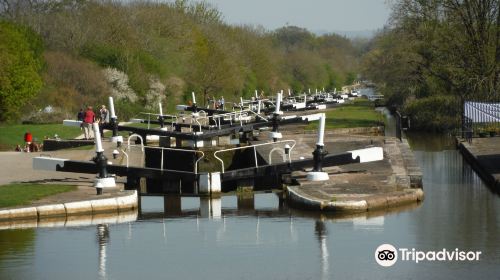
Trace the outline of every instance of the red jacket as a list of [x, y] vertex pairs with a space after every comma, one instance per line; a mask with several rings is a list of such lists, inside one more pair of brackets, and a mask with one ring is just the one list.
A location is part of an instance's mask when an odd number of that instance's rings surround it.
[[95, 115], [93, 111], [92, 110], [87, 110], [85, 113], [83, 122], [84, 121], [86, 123], [93, 123], [95, 119]]
[[27, 142], [32, 142], [32, 134], [30, 132], [26, 132], [24, 136], [24, 141]]

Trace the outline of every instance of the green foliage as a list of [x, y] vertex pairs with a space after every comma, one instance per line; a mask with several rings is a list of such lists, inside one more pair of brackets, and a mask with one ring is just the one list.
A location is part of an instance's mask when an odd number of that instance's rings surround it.
[[353, 83], [356, 79], [356, 74], [352, 72], [348, 72], [346, 76], [344, 84], [348, 85], [353, 84]]
[[5, 207], [9, 207], [25, 205], [29, 204], [32, 201], [36, 200], [52, 195], [65, 192], [72, 191], [76, 190], [76, 186], [61, 185], [49, 184], [10, 184], [0, 186], [0, 208]]
[[[96, 107], [102, 104], [106, 104], [110, 89], [108, 84], [104, 77], [102, 69], [92, 62], [88, 60], [72, 56], [62, 52], [58, 52], [46, 51], [44, 56], [46, 63], [46, 68], [43, 76], [46, 85], [30, 105], [32, 106], [26, 106], [26, 111], [37, 112], [50, 105], [57, 108], [56, 109], [59, 114], [50, 114], [54, 117], [60, 118], [52, 121], [59, 122], [65, 118], [74, 118], [77, 111], [89, 105]], [[44, 122], [36, 112], [27, 117], [25, 115], [24, 120], [29, 120], [35, 122]]]
[[34, 33], [27, 28], [0, 20], [0, 121], [11, 121], [17, 119], [20, 115], [20, 108], [27, 102], [35, 96], [42, 87], [42, 80], [39, 73], [43, 66], [41, 54], [43, 49], [40, 38]]
[[408, 102], [403, 111], [403, 112], [411, 117], [411, 126], [418, 130], [440, 131], [452, 129], [459, 123], [459, 109], [457, 100], [452, 96], [436, 95], [414, 100]]
[[[307, 89], [341, 87], [346, 81], [347, 72], [357, 73], [359, 52], [347, 38], [333, 34], [318, 36], [301, 27], [289, 26], [273, 31], [265, 30], [259, 27], [241, 26], [231, 26], [223, 22], [221, 13], [210, 4], [185, 0], [170, 2], [133, 1], [129, 2], [99, 1], [49, 1], [27, 3], [21, 15], [9, 15], [13, 22], [28, 22], [42, 37], [46, 46], [47, 70], [44, 76], [45, 86], [35, 103], [49, 103], [70, 113], [84, 104], [93, 104], [101, 101], [115, 89], [105, 85], [97, 77], [95, 67], [117, 69], [128, 75], [128, 85], [138, 95], [137, 104], [122, 104], [126, 107], [117, 110], [121, 120], [150, 104], [153, 99], [152, 81], [157, 81], [165, 85], [165, 91], [160, 91], [160, 99], [167, 100], [166, 108], [171, 109], [175, 107], [169, 102], [183, 102], [190, 98], [190, 91], [195, 91], [200, 101], [205, 101], [208, 96], [225, 96], [227, 101], [239, 100], [240, 96], [252, 96], [255, 90], [270, 95], [280, 90], [291, 88], [296, 94]], [[122, 117], [122, 110], [126, 111]]]
[[91, 60], [95, 62], [99, 65], [103, 67], [110, 67], [122, 70], [122, 71], [126, 69], [126, 63], [124, 60], [124, 55], [121, 50], [113, 46], [102, 44], [95, 43], [83, 46], [81, 53], [82, 56]]
[[138, 117], [138, 113], [146, 111], [143, 106], [142, 106], [138, 103], [134, 103], [127, 101], [115, 101], [115, 107], [120, 109], [119, 114], [119, 121], [127, 121], [131, 118], [135, 118]]
[[[471, 100], [498, 101], [500, 96], [500, 1], [471, 0], [467, 1], [436, 0], [432, 1], [407, 0], [394, 1], [391, 24], [384, 30], [368, 45], [372, 49], [363, 57], [363, 72], [366, 78], [376, 82], [379, 92], [384, 94], [389, 105], [407, 109], [422, 108], [421, 112], [413, 112], [419, 116], [413, 123], [413, 128], [432, 129], [449, 129], [460, 123], [457, 119], [460, 113], [458, 109], [451, 110], [450, 100], [456, 100], [454, 108], [460, 108], [461, 104], [460, 100]], [[432, 106], [431, 101], [445, 103]], [[430, 110], [424, 106], [429, 106], [436, 110]], [[455, 115], [441, 115], [445, 113]]]

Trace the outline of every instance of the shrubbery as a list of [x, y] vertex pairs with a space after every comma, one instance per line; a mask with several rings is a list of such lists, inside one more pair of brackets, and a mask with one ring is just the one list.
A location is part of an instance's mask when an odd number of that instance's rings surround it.
[[456, 128], [460, 123], [459, 117], [460, 115], [460, 103], [455, 97], [451, 96], [436, 95], [411, 101], [404, 107], [403, 112], [410, 116], [411, 124], [411, 129], [421, 130], [442, 131]]

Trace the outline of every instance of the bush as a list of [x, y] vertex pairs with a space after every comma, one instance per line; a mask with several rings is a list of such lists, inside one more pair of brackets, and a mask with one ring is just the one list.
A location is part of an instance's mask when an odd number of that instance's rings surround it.
[[21, 114], [21, 109], [23, 105], [33, 99], [42, 87], [42, 80], [39, 72], [41, 71], [43, 63], [43, 58], [41, 57], [42, 47], [41, 39], [29, 29], [12, 23], [0, 20], [0, 117], [0, 121], [12, 121], [17, 119]]
[[452, 96], [436, 95], [428, 97], [414, 100], [407, 103], [403, 110], [403, 113], [409, 115], [411, 120], [411, 129], [419, 130], [438, 131], [444, 131], [456, 128], [459, 123], [460, 115], [460, 104], [457, 99]]

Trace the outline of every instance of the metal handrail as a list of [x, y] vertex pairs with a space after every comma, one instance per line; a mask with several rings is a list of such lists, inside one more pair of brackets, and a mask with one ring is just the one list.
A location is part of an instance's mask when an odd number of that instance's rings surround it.
[[225, 173], [224, 163], [222, 159], [217, 156], [218, 153], [225, 152], [235, 150], [242, 150], [252, 148], [254, 149], [254, 159], [256, 169], [258, 166], [257, 154], [256, 147], [258, 147], [268, 145], [274, 145], [282, 143], [293, 143], [289, 151], [289, 157], [291, 160], [291, 155], [292, 151], [296, 144], [296, 140], [281, 140], [281, 141], [265, 143], [262, 143], [248, 146], [240, 147], [225, 149], [214, 152], [214, 157], [221, 162], [221, 173]]
[[128, 152], [127, 154], [124, 150], [120, 149], [120, 150], [126, 157], [126, 166], [128, 169], [129, 165], [129, 157]]
[[[197, 174], [198, 174], [198, 165], [199, 161], [205, 157], [205, 155], [203, 151], [196, 150], [182, 149], [175, 148], [159, 147], [155, 147], [147, 146], [143, 148], [152, 149], [161, 149], [161, 161], [160, 168], [162, 171], [166, 169], [163, 169], [163, 151], [166, 150], [179, 151], [183, 152], [200, 153], [201, 155], [201, 157], [196, 160], [194, 168], [194, 173]], [[129, 145], [133, 147], [136, 146], [138, 145]]]
[[[269, 161], [269, 164], [272, 164], [272, 154], [274, 151], [278, 151], [279, 150], [283, 152], [283, 162], [286, 161], [286, 155], [285, 150], [284, 148], [276, 147], [272, 149], [271, 150], [268, 157]], [[289, 159], [289, 162], [291, 162], [291, 159]]]
[[142, 137], [138, 134], [134, 134], [136, 133], [133, 134], [128, 137], [127, 144], [128, 149], [130, 150], [130, 139], [135, 136], [136, 137], [138, 137], [141, 141], [141, 151], [144, 152], [144, 141]]

